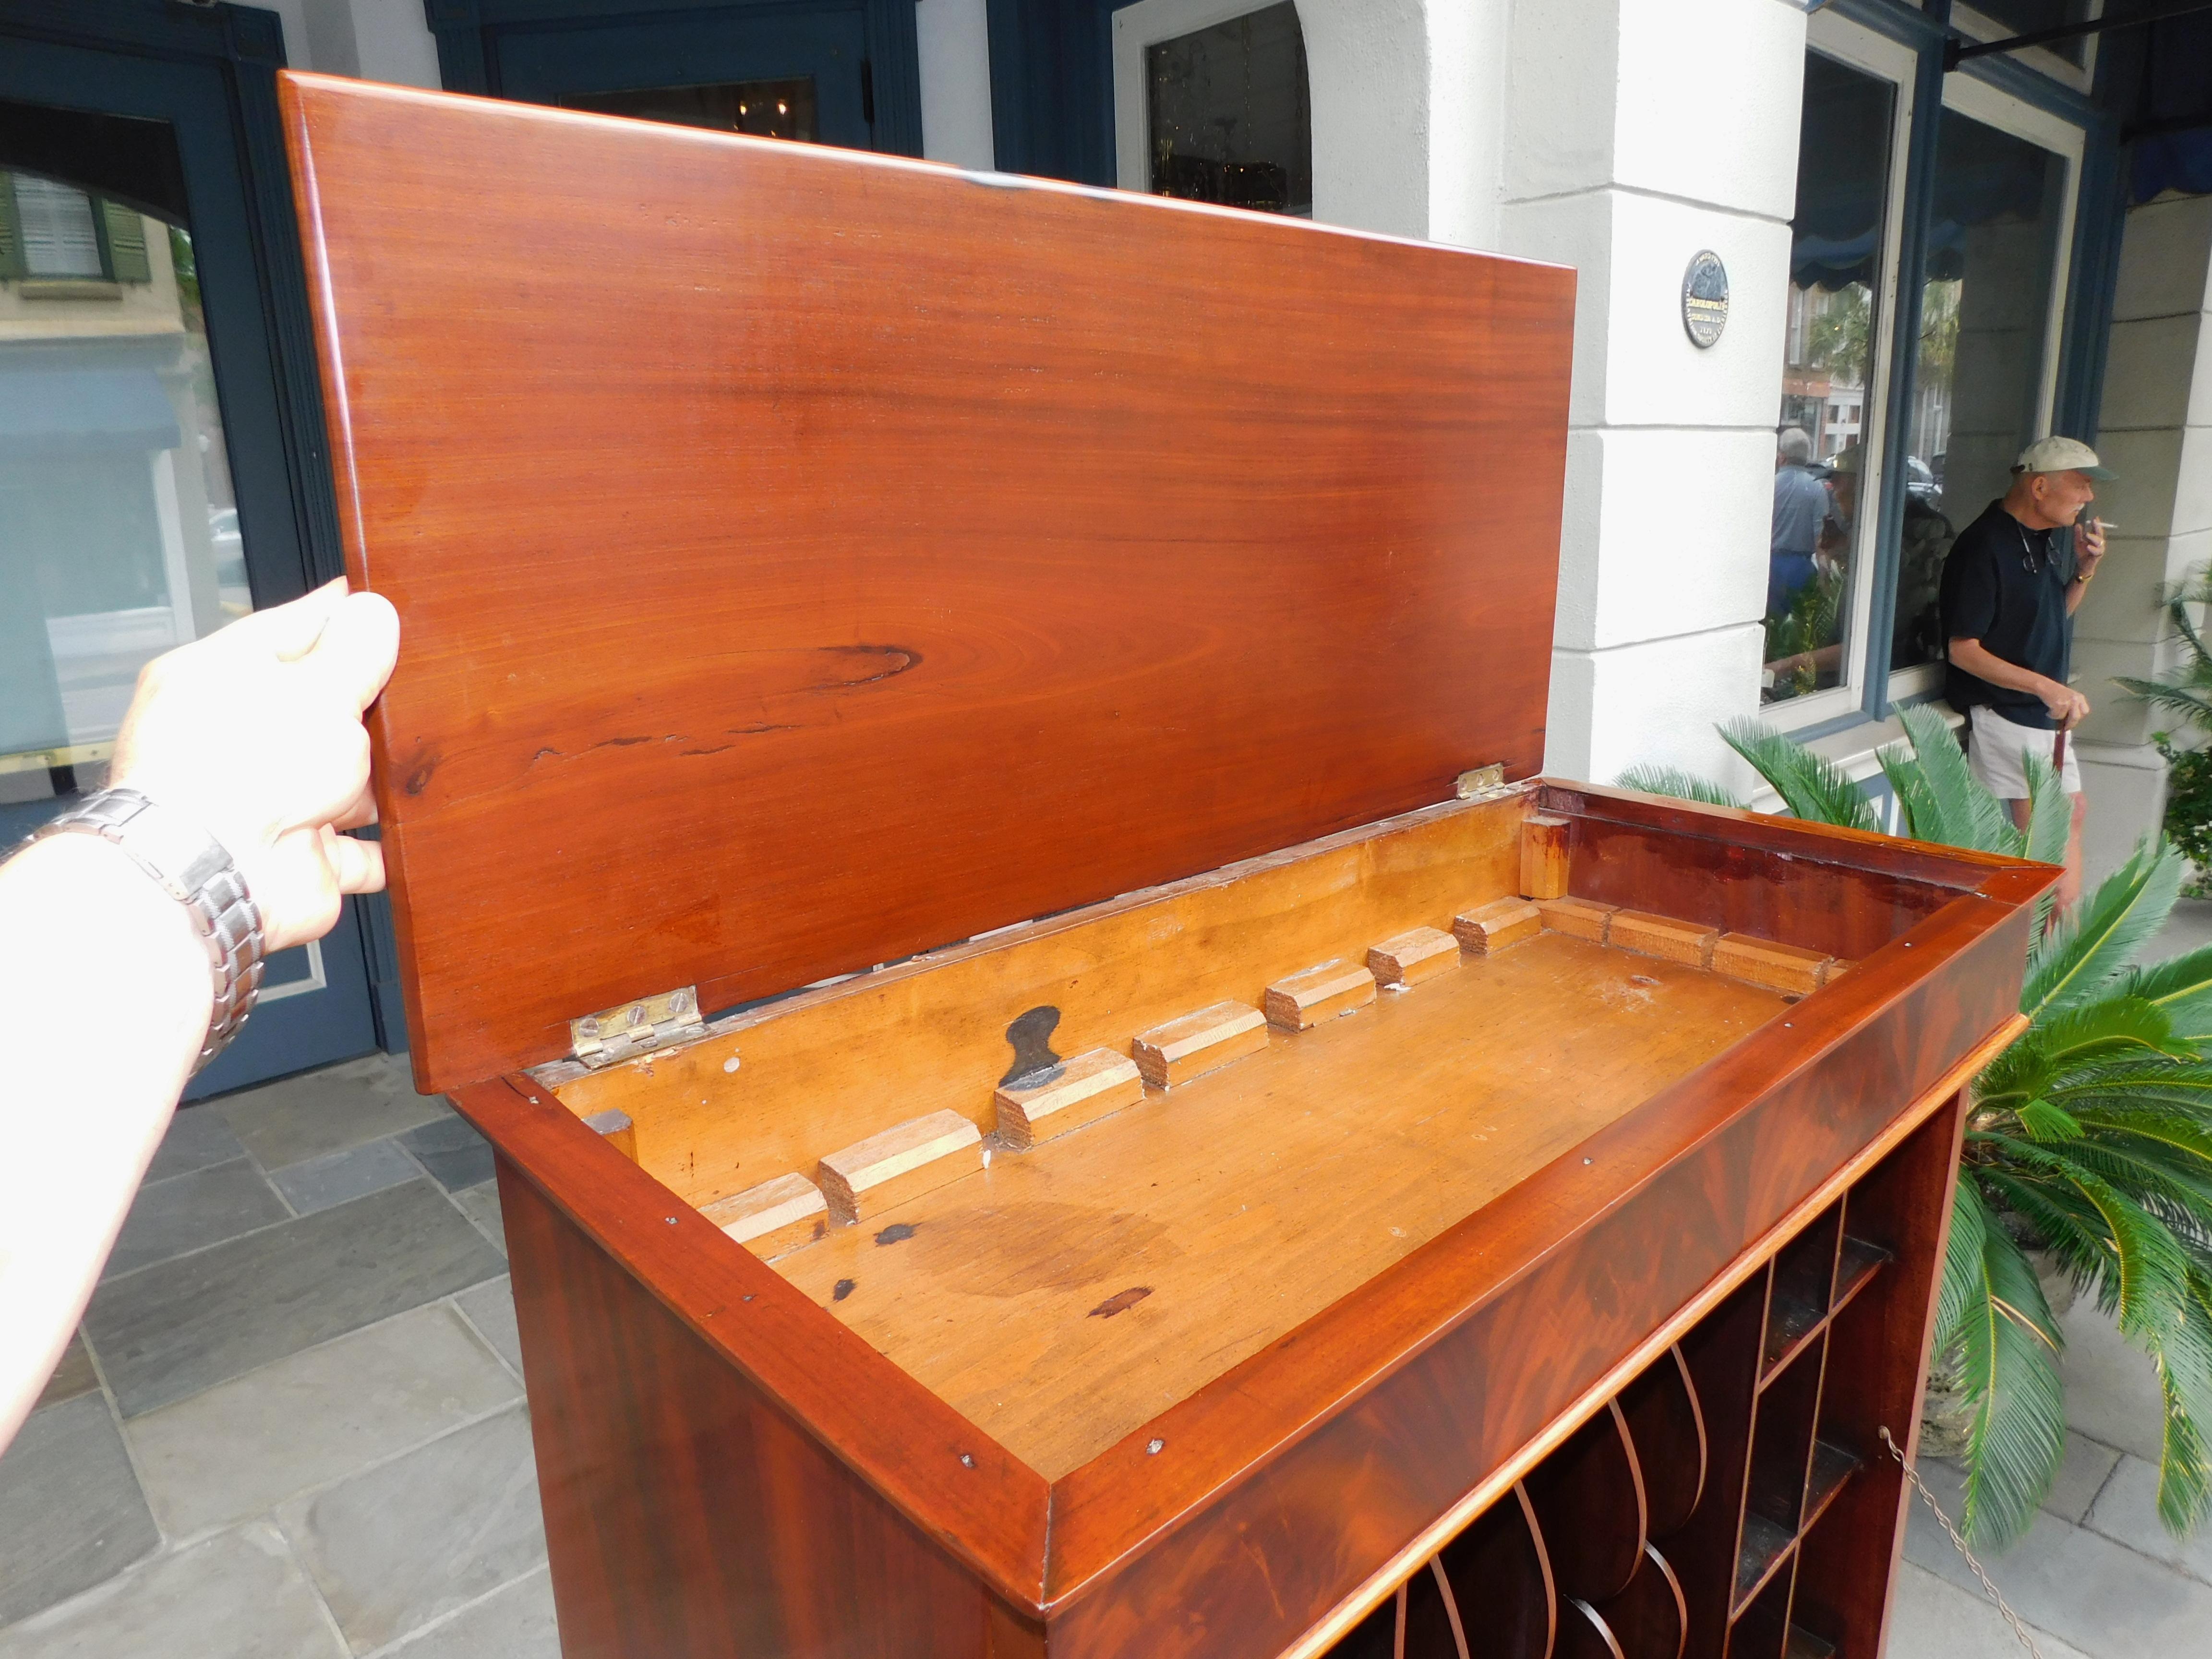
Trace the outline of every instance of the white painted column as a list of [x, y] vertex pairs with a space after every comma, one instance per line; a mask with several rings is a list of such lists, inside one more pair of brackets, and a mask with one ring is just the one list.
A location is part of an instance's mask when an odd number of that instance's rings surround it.
[[2163, 817], [2166, 769], [2148, 738], [2176, 723], [2110, 683], [2115, 674], [2148, 678], [2174, 665], [2183, 653], [2162, 607], [2174, 587], [2212, 561], [2212, 198], [2170, 197], [2130, 210], [2124, 238], [2100, 417], [2100, 456], [2122, 476], [2100, 489], [2099, 513], [2118, 526], [2103, 566], [2077, 614], [2073, 665], [2077, 685], [2094, 704], [2078, 749], [2089, 810], [2085, 832], [2085, 867], [2091, 881], [2114, 868]]
[[[1570, 264], [1581, 272], [1547, 769], [1561, 775], [1608, 782], [1636, 763], [1671, 763], [1740, 786], [1751, 780], [1713, 732], [1717, 722], [1757, 711], [1777, 416], [1806, 32], [1804, 14], [1787, 0], [1703, 0], [1693, 24], [1672, 0], [1549, 0], [1516, 8], [1512, 22], [1499, 230], [1504, 251]], [[1686, 264], [1704, 248], [1718, 253], [1729, 270], [1733, 309], [1723, 339], [1701, 351], [1684, 331], [1679, 301]]]
[[925, 156], [972, 169], [987, 171], [995, 169], [987, 0], [920, 0], [915, 8]]

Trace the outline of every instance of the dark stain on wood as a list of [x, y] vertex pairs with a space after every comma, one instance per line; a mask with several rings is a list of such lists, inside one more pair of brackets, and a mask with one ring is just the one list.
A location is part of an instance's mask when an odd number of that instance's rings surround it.
[[914, 1224], [902, 1222], [888, 1225], [875, 1235], [874, 1242], [878, 1247], [894, 1244], [913, 1237], [917, 1230]]
[[1089, 1317], [1110, 1318], [1132, 1307], [1152, 1294], [1152, 1287], [1140, 1285], [1127, 1289], [1110, 1297], [1090, 1311]]
[[1014, 1050], [1013, 1062], [1000, 1081], [1000, 1086], [1041, 1087], [1058, 1079], [1063, 1060], [1049, 1047], [1049, 1040], [1060, 1021], [1060, 1012], [1055, 1006], [1043, 1005], [1027, 1010], [1009, 1024], [1005, 1034]]
[[833, 1288], [833, 1300], [841, 1302], [849, 1296], [856, 1287], [857, 1281], [850, 1279], [843, 1279], [837, 1281]]

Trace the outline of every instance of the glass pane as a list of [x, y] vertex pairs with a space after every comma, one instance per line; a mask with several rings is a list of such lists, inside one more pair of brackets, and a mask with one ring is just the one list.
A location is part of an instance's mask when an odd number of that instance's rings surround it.
[[0, 607], [0, 842], [29, 831], [74, 791], [100, 787], [139, 668], [153, 655], [207, 634], [252, 608], [188, 232], [50, 178], [0, 171], [24, 234], [27, 276], [0, 283], [0, 562], [8, 596]]
[[1310, 103], [1305, 51], [1295, 6], [1285, 2], [1146, 48], [1151, 191], [1165, 196], [1310, 217], [1312, 172]]
[[2009, 488], [2011, 464], [2037, 432], [2057, 243], [2069, 172], [2063, 157], [1946, 108], [1941, 117], [1936, 165], [1936, 192], [1922, 296], [1917, 394], [1910, 414], [1907, 493], [1893, 643], [1893, 667], [1900, 670], [1938, 661], [1943, 651], [1936, 606], [1942, 565], [1955, 533]]
[[763, 137], [817, 143], [816, 82], [811, 76], [704, 85], [638, 88], [601, 94], [572, 95], [561, 100], [564, 107]]
[[1857, 489], [1877, 313], [1895, 93], [1890, 82], [1813, 52], [1808, 54], [1802, 112], [1771, 537], [1762, 702], [1772, 704], [1841, 684], [1850, 677], [1856, 642], [1850, 638], [1854, 569], [1864, 556]]
[[[2008, 37], [2088, 21], [2093, 14], [2089, 0], [1971, 0], [1971, 9], [1998, 25]], [[2044, 48], [2077, 65], [2086, 62], [2086, 36], [2051, 42]]]

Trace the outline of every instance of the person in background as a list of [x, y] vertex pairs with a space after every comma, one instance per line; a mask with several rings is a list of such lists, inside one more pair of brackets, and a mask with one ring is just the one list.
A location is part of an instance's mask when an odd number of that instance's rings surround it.
[[18, 1430], [67, 1344], [188, 1078], [223, 1044], [251, 1006], [264, 954], [322, 937], [337, 921], [342, 896], [382, 887], [381, 849], [340, 832], [373, 821], [363, 712], [381, 690], [397, 658], [398, 618], [385, 599], [347, 592], [341, 580], [295, 602], [252, 614], [147, 665], [117, 740], [109, 787], [76, 803], [0, 863], [0, 995], [13, 1035], [0, 1084], [0, 1449]]
[[[2091, 712], [2088, 700], [2068, 684], [2073, 617], [2105, 553], [2105, 526], [2087, 516], [2098, 482], [2113, 477], [2088, 445], [2055, 435], [2037, 441], [2020, 454], [2009, 490], [1957, 536], [1943, 569], [1939, 605], [1947, 650], [1946, 697], [1969, 720], [1968, 760], [1978, 779], [2008, 805], [2016, 823], [2026, 825], [2030, 805], [2023, 758], [2028, 752], [2053, 762], [2059, 734], [2071, 731]], [[2065, 875], [2057, 895], [2060, 909], [2072, 904], [2080, 892], [2084, 809], [2077, 758], [2068, 744], [2061, 778], [2072, 807]]]
[[1813, 440], [1802, 428], [1784, 428], [1778, 441], [1766, 614], [1771, 617], [1784, 615], [1796, 594], [1816, 579], [1815, 555], [1837, 515], [1826, 486], [1813, 461]]

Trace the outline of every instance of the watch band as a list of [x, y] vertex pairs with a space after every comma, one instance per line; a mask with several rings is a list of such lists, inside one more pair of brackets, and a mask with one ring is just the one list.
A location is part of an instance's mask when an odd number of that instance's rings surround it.
[[88, 795], [34, 832], [30, 842], [64, 833], [91, 833], [119, 847], [165, 891], [186, 908], [206, 945], [213, 977], [214, 996], [209, 1030], [193, 1071], [198, 1072], [224, 1048], [245, 1022], [257, 998], [264, 974], [264, 939], [261, 915], [226, 848], [191, 820], [159, 805], [133, 788], [112, 788]]

